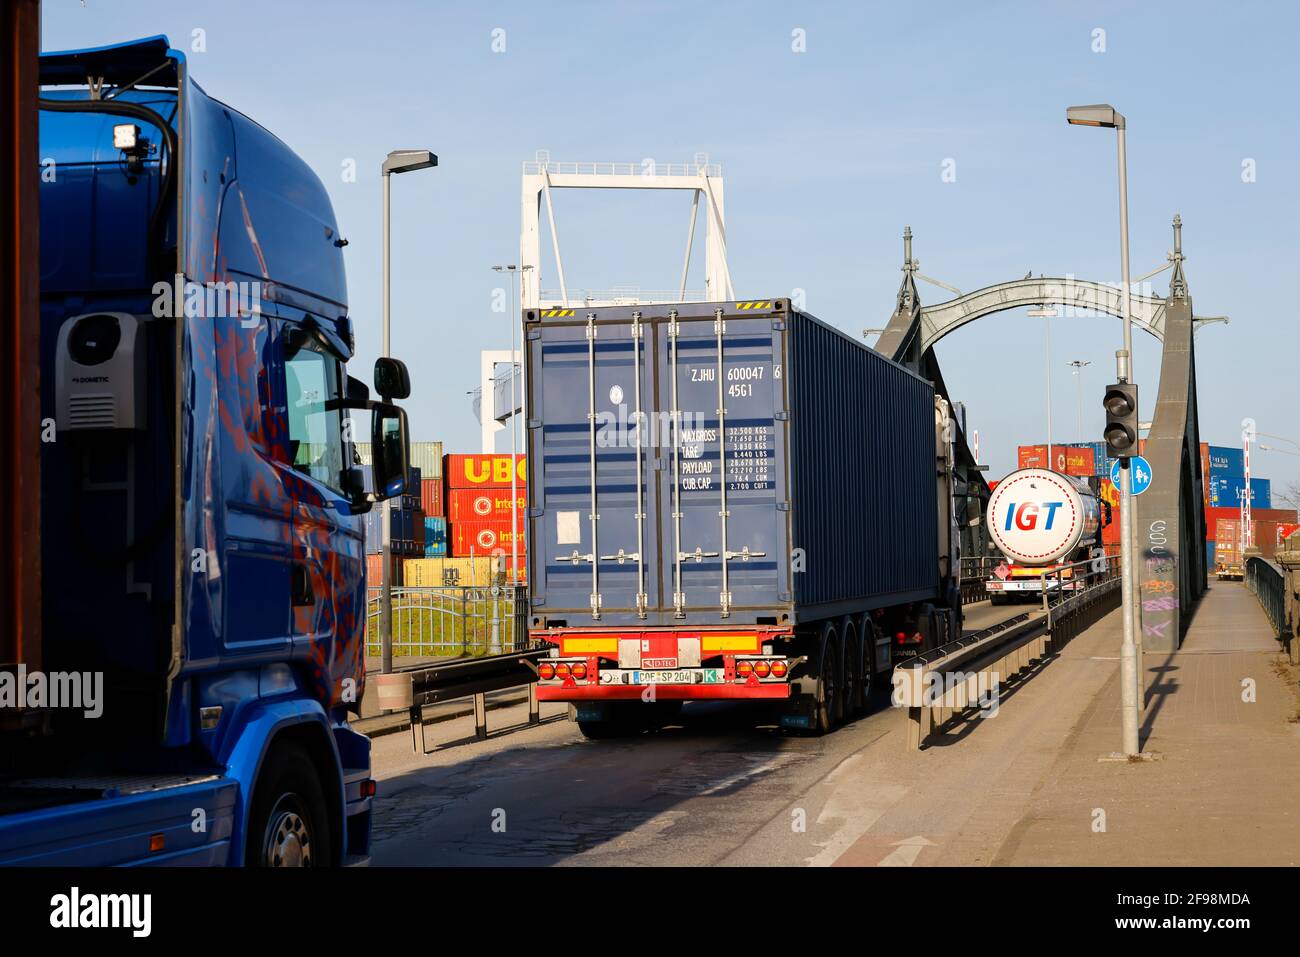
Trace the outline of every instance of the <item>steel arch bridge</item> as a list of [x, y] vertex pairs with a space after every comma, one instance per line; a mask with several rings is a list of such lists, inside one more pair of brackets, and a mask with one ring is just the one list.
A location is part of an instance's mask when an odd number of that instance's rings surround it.
[[[1197, 402], [1192, 303], [1182, 266], [1181, 219], [1175, 215], [1169, 295], [1135, 294], [1131, 297], [1133, 324], [1162, 341], [1161, 372], [1152, 421], [1144, 453], [1155, 477], [1149, 490], [1136, 499], [1140, 599], [1144, 650], [1176, 651], [1197, 601], [1206, 591], [1205, 526]], [[1122, 317], [1121, 287], [1073, 278], [1026, 278], [990, 286], [923, 308], [916, 286], [918, 264], [912, 255], [911, 227], [904, 232], [904, 274], [894, 312], [874, 348], [929, 378], [943, 395], [949, 397], [932, 347], [943, 337], [971, 322], [993, 313], [1024, 307], [1058, 305], [1088, 313]], [[959, 477], [965, 480], [968, 497], [987, 505], [988, 489], [963, 434], [958, 444]]]

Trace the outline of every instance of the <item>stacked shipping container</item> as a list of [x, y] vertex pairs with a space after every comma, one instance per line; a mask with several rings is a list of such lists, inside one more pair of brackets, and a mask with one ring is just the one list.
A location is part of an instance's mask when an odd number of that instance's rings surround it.
[[[508, 578], [518, 579], [524, 577], [527, 486], [527, 458], [521, 454], [512, 466], [513, 456], [506, 454], [447, 454], [444, 462], [446, 533], [447, 555], [454, 558], [466, 558], [496, 554], [503, 557], [507, 567], [514, 547], [514, 535], [517, 528], [519, 567]], [[512, 481], [516, 492], [512, 499]]]
[[[1202, 444], [1200, 451], [1207, 539], [1206, 550], [1207, 567], [1213, 570], [1222, 559], [1216, 545], [1220, 538], [1219, 527], [1229, 530], [1233, 537], [1221, 553], [1226, 557], [1239, 549], [1241, 500], [1245, 487], [1243, 449]], [[1052, 446], [1050, 459], [1045, 445], [1019, 446], [1018, 467], [1047, 467], [1068, 474], [1090, 478], [1100, 500], [1111, 505], [1111, 521], [1106, 522], [1103, 509], [1102, 543], [1109, 545], [1119, 544], [1119, 491], [1109, 480], [1113, 460], [1103, 441]], [[1287, 526], [1298, 521], [1295, 510], [1271, 508], [1271, 484], [1268, 479], [1252, 478], [1250, 484], [1254, 543], [1262, 550], [1275, 548], [1279, 530], [1285, 538]], [[1138, 452], [1145, 451], [1146, 439], [1141, 439]]]

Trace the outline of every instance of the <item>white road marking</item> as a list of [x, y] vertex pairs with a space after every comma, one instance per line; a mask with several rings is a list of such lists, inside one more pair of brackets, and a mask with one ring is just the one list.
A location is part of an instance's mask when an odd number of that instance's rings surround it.
[[895, 850], [878, 862], [877, 866], [887, 867], [892, 866], [910, 867], [914, 865], [921, 852], [927, 847], [938, 846], [922, 836], [919, 835], [894, 843]]

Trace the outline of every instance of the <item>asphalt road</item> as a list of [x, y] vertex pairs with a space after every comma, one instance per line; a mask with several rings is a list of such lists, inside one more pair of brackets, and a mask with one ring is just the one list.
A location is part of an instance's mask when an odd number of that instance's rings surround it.
[[[587, 741], [562, 706], [543, 704], [542, 725], [528, 728], [523, 706], [489, 713], [490, 740], [475, 742], [470, 718], [429, 726], [430, 754], [413, 755], [409, 735], [390, 735], [374, 740], [374, 760], [379, 789], [374, 826], [374, 865], [792, 865], [846, 863], [912, 863], [939, 846], [932, 838], [950, 825], [943, 814], [913, 824], [903, 815], [905, 831], [865, 834], [887, 811], [906, 809], [904, 799], [918, 783], [933, 784], [924, 754], [905, 751], [905, 717], [889, 705], [887, 690], [881, 687], [869, 714], [823, 738], [806, 738], [782, 732], [762, 706], [725, 703], [688, 705], [679, 725], [625, 740]], [[968, 630], [1027, 609], [968, 605]], [[968, 747], [964, 757], [945, 760], [945, 775], [979, 773], [983, 761]]]

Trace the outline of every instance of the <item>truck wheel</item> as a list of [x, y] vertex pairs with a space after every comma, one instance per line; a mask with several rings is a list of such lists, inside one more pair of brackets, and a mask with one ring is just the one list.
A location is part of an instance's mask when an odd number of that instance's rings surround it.
[[291, 742], [274, 744], [263, 761], [262, 770], [254, 786], [248, 822], [245, 859], [247, 865], [257, 867], [328, 867], [333, 861], [327, 807], [316, 767], [301, 746]]
[[837, 679], [836, 642], [832, 632], [820, 657], [820, 663], [817, 681], [813, 733], [818, 736], [828, 734], [836, 728], [839, 696], [839, 687]]
[[839, 718], [840, 723], [846, 723], [858, 715], [862, 709], [862, 700], [860, 680], [861, 674], [861, 645], [857, 638], [856, 628], [849, 623], [842, 627], [842, 662], [840, 672], [842, 676], [841, 689], [841, 699], [842, 705]]
[[605, 718], [596, 720], [577, 721], [580, 731], [586, 738], [594, 740], [609, 739], [631, 736], [652, 727], [650, 712], [657, 705], [649, 705], [639, 702], [632, 704], [626, 702], [610, 703], [604, 710]]
[[874, 624], [869, 621], [864, 624], [862, 638], [862, 651], [859, 690], [861, 705], [861, 711], [865, 713], [871, 707], [871, 698], [876, 689], [875, 674], [876, 641], [878, 637], [878, 633]]

